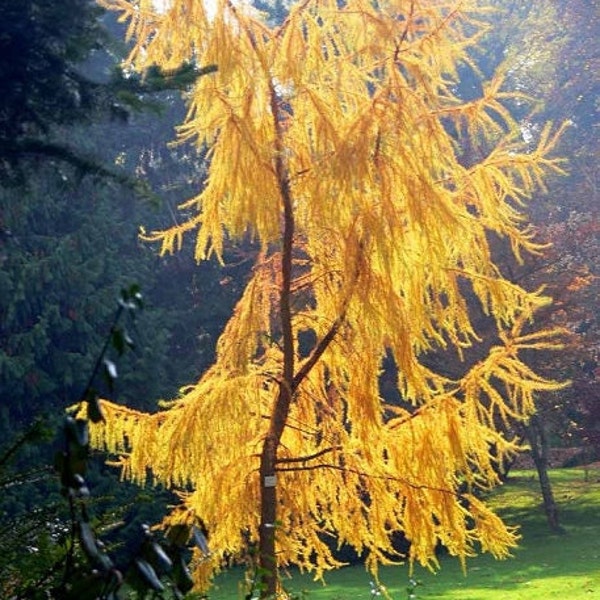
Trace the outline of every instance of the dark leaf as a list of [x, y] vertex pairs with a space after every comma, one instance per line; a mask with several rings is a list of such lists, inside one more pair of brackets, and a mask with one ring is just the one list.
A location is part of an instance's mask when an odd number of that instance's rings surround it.
[[182, 547], [186, 546], [190, 537], [190, 527], [184, 524], [177, 524], [168, 528], [166, 532], [166, 537], [170, 544], [177, 547]]
[[124, 332], [123, 330], [123, 335], [125, 343], [132, 350], [135, 346], [133, 339], [129, 336], [128, 332], [125, 330]]
[[74, 489], [76, 489], [78, 494], [83, 497], [88, 497], [90, 494], [89, 488], [88, 488], [85, 480], [81, 474], [78, 473], [73, 476], [73, 485]]
[[145, 560], [141, 558], [135, 558], [134, 563], [138, 572], [145, 583], [155, 591], [164, 591], [164, 587], [152, 566]]
[[113, 346], [117, 352], [119, 356], [122, 356], [125, 351], [126, 346], [125, 337], [123, 332], [120, 328], [114, 327], [111, 333], [111, 341]]
[[119, 301], [120, 306], [133, 313], [135, 310], [139, 310], [143, 308], [143, 300], [139, 285], [137, 284], [132, 284], [129, 288], [121, 290], [121, 297]]
[[116, 365], [114, 362], [109, 359], [105, 358], [103, 362], [107, 373], [111, 379], [115, 380], [118, 376]]
[[95, 565], [100, 557], [100, 551], [97, 544], [95, 535], [89, 523], [85, 521], [79, 521], [79, 537], [82, 548], [87, 556]]
[[102, 551], [99, 555], [96, 564], [103, 572], [108, 572], [114, 569], [114, 564], [106, 552]]
[[65, 476], [67, 477], [67, 481], [66, 485], [76, 490], [78, 489], [78, 484], [74, 477], [78, 476], [82, 476], [87, 472], [88, 449], [82, 447], [77, 449], [72, 449], [70, 453], [67, 454], [68, 461], [66, 467], [66, 471]]
[[172, 574], [172, 578], [177, 588], [185, 594], [193, 588], [194, 582], [187, 564], [183, 556], [179, 556], [177, 560]]
[[192, 528], [192, 536], [194, 543], [205, 555], [209, 555], [210, 551], [207, 539], [203, 531], [198, 527], [194, 525]]
[[172, 590], [173, 595], [175, 599], [176, 600], [184, 600], [185, 594], [180, 591], [177, 587], [173, 587]]
[[83, 474], [85, 474], [87, 467], [87, 448], [81, 447], [72, 448], [70, 452], [58, 452], [55, 454], [54, 465], [57, 472], [60, 476], [61, 483], [63, 487], [63, 493], [69, 493], [69, 489], [85, 496], [85, 489], [82, 489]]
[[102, 413], [101, 407], [99, 402], [99, 398], [95, 390], [90, 389], [88, 394], [86, 398], [88, 406], [87, 411], [88, 418], [94, 423], [98, 423], [104, 421], [104, 417]]
[[83, 550], [92, 565], [115, 583], [119, 584], [122, 578], [118, 579], [114, 578], [117, 573], [120, 578], [120, 573], [114, 569], [114, 564], [108, 555], [103, 549], [104, 545], [97, 539], [93, 530], [88, 521], [84, 519], [79, 520], [78, 527], [79, 539]]
[[160, 544], [156, 542], [152, 542], [150, 546], [151, 550], [152, 558], [152, 563], [155, 564], [156, 568], [163, 573], [171, 571], [173, 564], [171, 559], [166, 553]]
[[84, 419], [76, 419], [68, 415], [65, 420], [65, 424], [68, 442], [87, 448], [89, 441], [89, 434], [87, 421]]
[[142, 294], [138, 292], [133, 297], [133, 301], [138, 310], [141, 310], [143, 307], [143, 299]]

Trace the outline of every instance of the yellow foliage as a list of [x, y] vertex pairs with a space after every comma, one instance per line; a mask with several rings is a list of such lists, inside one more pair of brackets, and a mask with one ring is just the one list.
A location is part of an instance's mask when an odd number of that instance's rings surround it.
[[[226, 557], [238, 557], [259, 538], [261, 483], [259, 472], [265, 440], [272, 435], [276, 413], [286, 420], [277, 442], [277, 564], [297, 564], [319, 576], [338, 565], [324, 540], [330, 535], [367, 553], [367, 565], [375, 574], [378, 565], [397, 558], [391, 546], [391, 533], [402, 530], [411, 542], [408, 559], [436, 568], [435, 548], [440, 542], [462, 560], [481, 549], [504, 558], [517, 537], [470, 492], [498, 484], [497, 465], [520, 448], [497, 430], [498, 421], [526, 420], [534, 411], [534, 395], [559, 385], [538, 376], [520, 360], [520, 350], [558, 347], [555, 330], [524, 334], [523, 328], [549, 299], [507, 281], [493, 261], [489, 232], [508, 240], [517, 258], [524, 252], [541, 252], [523, 215], [523, 206], [549, 171], [560, 171], [560, 163], [550, 156], [558, 140], [548, 125], [535, 149], [529, 152], [507, 107], [502, 72], [488, 83], [480, 100], [464, 102], [454, 93], [458, 67], [486, 29], [485, 12], [475, 0], [303, 1], [294, 4], [282, 25], [269, 28], [255, 12], [235, 2], [216, 0], [213, 15], [200, 0], [170, 0], [160, 12], [150, 0], [100, 0], [129, 22], [128, 34], [135, 42], [129, 61], [140, 71], [154, 63], [169, 70], [184, 61], [218, 65], [215, 73], [199, 78], [189, 96], [189, 111], [178, 135], [209, 149], [210, 171], [204, 189], [182, 206], [190, 216], [179, 225], [149, 235], [166, 253], [179, 250], [183, 234], [196, 231], [196, 258], [222, 257], [225, 241], [255, 237], [262, 249], [246, 290], [221, 338], [215, 365], [162, 411], [150, 416], [103, 401], [106, 422], [92, 427], [93, 443], [119, 455], [124, 476], [143, 483], [147, 478], [185, 490], [184, 509], [166, 518], [165, 524], [201, 518], [209, 528], [213, 558], [199, 564], [197, 575], [201, 585]], [[495, 325], [497, 344], [455, 381], [437, 372], [423, 361], [425, 354], [450, 347], [461, 353], [480, 342], [463, 290], [470, 289]], [[383, 360], [389, 353], [398, 368], [398, 388], [407, 408], [385, 405], [378, 389]], [[470, 137], [489, 152], [467, 167], [458, 158], [459, 144]], [[307, 331], [317, 340], [308, 356], [298, 340]], [[292, 403], [281, 413], [283, 388], [292, 391]], [[288, 325], [293, 336], [293, 356], [288, 356], [285, 339]], [[293, 366], [293, 379], [287, 375], [284, 365]], [[286, 259], [292, 259], [291, 273], [286, 274]]]

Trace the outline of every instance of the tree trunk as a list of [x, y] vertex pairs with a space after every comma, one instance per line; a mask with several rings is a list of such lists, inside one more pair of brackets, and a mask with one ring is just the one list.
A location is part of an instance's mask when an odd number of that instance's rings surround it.
[[266, 438], [261, 456], [260, 477], [260, 486], [261, 518], [259, 536], [259, 561], [261, 585], [261, 597], [274, 597], [277, 591], [277, 568], [275, 550], [275, 535], [276, 519], [277, 493], [275, 467], [276, 461], [276, 444], [274, 439]]
[[284, 149], [282, 123], [283, 117], [275, 88], [275, 84], [271, 81], [270, 98], [276, 136], [275, 141], [276, 151], [273, 164], [279, 187], [283, 217], [281, 239], [282, 243], [280, 263], [281, 279], [279, 294], [279, 312], [282, 342], [283, 361], [278, 393], [271, 413], [269, 429], [265, 438], [261, 455], [260, 478], [261, 521], [259, 528], [259, 564], [261, 572], [261, 598], [274, 598], [278, 590], [278, 579], [276, 549], [277, 503], [277, 484], [276, 475], [277, 453], [286, 424], [293, 396], [295, 355], [292, 322], [291, 298], [292, 264], [293, 245], [295, 226], [292, 197]]
[[261, 455], [260, 472], [260, 488], [261, 518], [259, 532], [259, 563], [261, 579], [261, 598], [274, 598], [278, 590], [279, 582], [277, 567], [276, 550], [277, 504], [277, 481], [276, 474], [277, 452], [286, 423], [292, 398], [292, 392], [290, 386], [282, 382], [279, 388], [279, 392], [272, 412], [269, 431], [264, 441]]
[[548, 442], [545, 430], [537, 415], [533, 415], [530, 420], [529, 423], [525, 428], [525, 433], [531, 447], [531, 454], [537, 471], [543, 499], [544, 508], [548, 524], [551, 530], [556, 533], [561, 533], [564, 531], [560, 524], [558, 511], [548, 473]]

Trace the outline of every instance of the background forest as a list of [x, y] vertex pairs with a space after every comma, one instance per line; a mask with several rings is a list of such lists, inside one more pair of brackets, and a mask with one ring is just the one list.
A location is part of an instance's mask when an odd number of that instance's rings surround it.
[[[243, 287], [254, 250], [251, 244], [227, 255], [223, 268], [212, 262], [194, 263], [192, 247], [174, 256], [159, 257], [156, 248], [139, 240], [140, 229], [166, 228], [177, 222], [176, 206], [201, 186], [204, 178], [203, 155], [187, 145], [171, 145], [175, 126], [183, 120], [185, 89], [197, 74], [190, 68], [167, 78], [158, 75], [142, 80], [117, 68], [127, 49], [119, 43], [124, 34], [113, 16], [82, 0], [48, 3], [41, 0], [0, 0], [0, 253], [0, 536], [5, 551], [0, 562], [0, 587], [3, 597], [43, 580], [59, 559], [66, 509], [52, 465], [58, 429], [65, 409], [81, 398], [110, 329], [120, 290], [137, 283], [143, 294], [144, 308], [128, 328], [136, 346], [117, 361], [118, 377], [100, 393], [136, 409], [152, 410], [159, 399], [174, 397], [180, 387], [195, 380], [212, 362], [216, 341]], [[486, 74], [505, 64], [506, 87], [540, 100], [535, 116], [521, 121], [524, 140], [535, 142], [543, 122], [569, 123], [558, 148], [568, 174], [557, 178], [531, 203], [530, 216], [542, 239], [553, 244], [545, 254], [517, 266], [507, 253], [503, 268], [528, 289], [544, 285], [556, 301], [542, 315], [547, 323], [566, 327], [571, 334], [563, 351], [536, 358], [539, 371], [572, 382], [571, 386], [540, 398], [539, 413], [521, 433], [531, 445], [534, 463], [544, 469], [549, 446], [575, 448], [573, 460], [590, 461], [600, 459], [600, 315], [598, 304], [600, 281], [600, 215], [598, 157], [600, 38], [599, 3], [544, 0], [535, 3], [501, 0], [495, 28], [486, 36], [476, 65]], [[115, 484], [117, 475], [99, 462], [92, 464], [89, 482], [95, 498], [94, 510], [106, 524], [119, 524], [106, 535], [119, 541], [113, 552], [121, 557], [137, 544], [139, 523], [157, 521], [170, 497], [166, 492]], [[459, 94], [466, 99], [481, 94], [471, 71], [462, 72]], [[285, 15], [285, 2], [254, 2], [276, 20]], [[473, 160], [479, 149], [464, 147], [464, 161]]]

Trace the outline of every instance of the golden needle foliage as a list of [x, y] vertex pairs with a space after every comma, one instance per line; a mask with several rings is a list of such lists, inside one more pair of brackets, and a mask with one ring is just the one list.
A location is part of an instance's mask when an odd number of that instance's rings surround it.
[[[509, 241], [515, 253], [539, 251], [521, 211], [523, 204], [558, 162], [550, 156], [558, 137], [545, 128], [537, 147], [527, 150], [509, 112], [501, 74], [485, 85], [481, 99], [465, 102], [456, 95], [457, 71], [485, 30], [485, 12], [475, 0], [306, 1], [294, 3], [283, 24], [271, 28], [253, 9], [222, 0], [209, 13], [201, 0], [169, 0], [158, 12], [152, 0], [101, 0], [106, 7], [120, 11], [135, 42], [129, 61], [138, 70], [156, 64], [168, 70], [185, 61], [218, 65], [218, 72], [199, 78], [189, 97], [189, 112], [178, 136], [209, 149], [210, 168], [204, 189], [186, 203], [184, 223], [148, 236], [162, 244], [162, 252], [177, 251], [186, 232], [196, 232], [196, 259], [221, 258], [226, 240], [256, 239], [262, 248], [245, 292], [220, 339], [215, 365], [161, 412], [147, 415], [103, 401], [105, 423], [92, 427], [93, 443], [119, 455], [125, 477], [143, 483], [150, 473], [153, 481], [184, 490], [185, 507], [166, 518], [166, 525], [201, 518], [209, 528], [213, 557], [197, 564], [196, 575], [201, 586], [226, 557], [239, 556], [259, 535], [260, 490], [259, 457], [282, 384], [294, 392], [277, 453], [277, 564], [294, 564], [321, 573], [338, 565], [324, 541], [330, 534], [366, 553], [371, 570], [395, 557], [389, 535], [402, 530], [411, 542], [409, 560], [436, 567], [435, 548], [440, 542], [462, 559], [481, 549], [503, 558], [516, 541], [517, 536], [472, 495], [473, 489], [497, 484], [496, 462], [519, 449], [496, 430], [498, 420], [526, 419], [534, 410], [534, 394], [558, 385], [538, 376], [519, 359], [521, 350], [556, 346], [554, 330], [525, 335], [524, 327], [547, 298], [507, 281], [492, 260], [489, 232]], [[455, 381], [425, 365], [423, 355], [442, 348], [462, 350], [480, 342], [463, 292], [468, 288], [497, 327], [497, 344]], [[293, 271], [288, 294], [294, 343], [294, 379], [284, 381], [280, 290], [286, 290], [282, 265], [284, 232], [293, 234]], [[384, 355], [394, 356], [404, 408], [384, 404], [378, 384]], [[489, 151], [469, 166], [459, 160], [458, 149], [467, 137]]]

